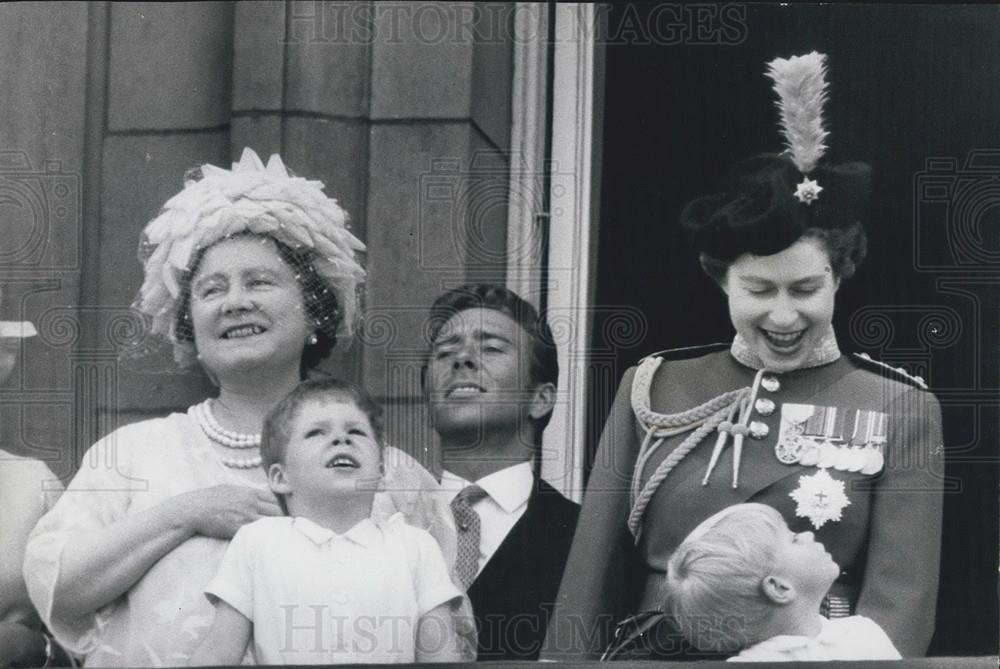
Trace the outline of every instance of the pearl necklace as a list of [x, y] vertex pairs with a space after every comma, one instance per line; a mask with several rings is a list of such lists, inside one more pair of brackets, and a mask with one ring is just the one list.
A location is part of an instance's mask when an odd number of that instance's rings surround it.
[[205, 401], [193, 407], [197, 421], [209, 438], [223, 446], [235, 449], [245, 449], [259, 447], [261, 440], [261, 433], [248, 434], [231, 431], [222, 427], [214, 417], [209, 400]]
[[[201, 429], [210, 440], [224, 447], [234, 449], [246, 449], [259, 447], [261, 440], [261, 434], [246, 434], [227, 430], [219, 424], [211, 410], [210, 399], [192, 407], [192, 414]], [[236, 457], [220, 456], [220, 461], [227, 467], [239, 469], [251, 469], [261, 466], [262, 462], [260, 455], [248, 457]]]

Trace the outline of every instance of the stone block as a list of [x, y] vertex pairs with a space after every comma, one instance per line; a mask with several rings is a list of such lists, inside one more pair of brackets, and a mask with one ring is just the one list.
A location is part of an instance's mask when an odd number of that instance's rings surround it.
[[368, 174], [368, 125], [366, 121], [301, 117], [291, 117], [284, 120], [284, 127], [282, 156], [286, 163], [299, 175], [324, 181], [326, 195], [338, 200], [339, 204], [349, 213], [351, 229], [361, 240], [365, 241]]
[[237, 158], [242, 154], [243, 147], [251, 147], [264, 161], [272, 154], [282, 152], [282, 118], [280, 112], [260, 114], [234, 114], [231, 122], [230, 135], [231, 155]]
[[387, 3], [375, 14], [376, 38], [372, 47], [372, 66], [371, 119], [453, 119], [469, 117], [472, 85], [474, 34], [464, 26], [463, 22], [473, 9], [471, 3], [422, 2], [409, 4]]
[[85, 99], [87, 22], [87, 5], [5, 4], [0, 7], [0, 61], [10, 65], [0, 71], [0, 175], [0, 273], [10, 269], [77, 273], [81, 265], [83, 144], [85, 115], [84, 105], [68, 102]]
[[505, 278], [507, 253], [507, 222], [510, 181], [510, 169], [508, 157], [492, 148], [492, 144], [484, 139], [475, 127], [470, 134], [470, 147], [469, 174], [462, 197], [465, 204], [461, 209], [461, 217], [456, 228], [463, 231], [463, 258], [469, 280], [497, 282], [503, 283]]
[[229, 124], [233, 60], [233, 8], [231, 3], [111, 3], [108, 122], [110, 132], [129, 130], [158, 130], [220, 127]]
[[232, 107], [233, 111], [258, 110], [280, 110], [283, 102], [286, 17], [286, 6], [285, 2], [267, 1], [262, 2], [236, 3], [234, 21], [232, 85]]
[[287, 53], [287, 75], [288, 81], [285, 109], [337, 117], [356, 118], [368, 115], [371, 78], [371, 25], [373, 8], [371, 2], [303, 3], [292, 3]]
[[514, 34], [514, 3], [476, 3], [480, 18], [478, 34], [483, 38], [477, 40], [473, 50], [473, 66], [471, 76], [472, 91], [471, 96], [471, 117], [476, 125], [495, 148], [505, 152], [510, 147], [512, 82], [513, 74], [513, 40], [503, 38]]

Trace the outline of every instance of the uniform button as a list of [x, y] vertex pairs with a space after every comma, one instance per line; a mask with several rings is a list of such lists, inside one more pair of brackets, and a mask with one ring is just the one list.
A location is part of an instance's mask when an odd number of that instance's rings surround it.
[[766, 438], [769, 432], [769, 427], [766, 423], [759, 421], [752, 421], [749, 425], [749, 432], [751, 437], [758, 440]]
[[769, 416], [774, 413], [776, 407], [775, 402], [767, 398], [758, 398], [755, 403], [755, 409], [761, 416]]
[[773, 376], [764, 376], [761, 380], [761, 386], [767, 391], [773, 393], [779, 390], [781, 385], [779, 380]]

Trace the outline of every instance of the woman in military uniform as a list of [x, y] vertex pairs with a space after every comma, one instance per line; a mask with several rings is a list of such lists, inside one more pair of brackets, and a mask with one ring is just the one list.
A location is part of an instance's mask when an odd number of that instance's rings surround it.
[[[660, 585], [671, 553], [695, 526], [727, 505], [756, 501], [777, 508], [794, 532], [813, 531], [842, 569], [823, 605], [826, 616], [866, 615], [882, 626], [904, 656], [923, 656], [933, 634], [940, 550], [942, 441], [939, 404], [920, 381], [864, 357], [841, 354], [832, 326], [835, 294], [865, 256], [865, 235], [861, 222], [869, 191], [870, 171], [863, 163], [829, 166], [818, 163], [826, 133], [816, 126], [796, 129], [788, 114], [809, 104], [789, 105], [785, 95], [813, 94], [816, 106], [825, 98], [824, 55], [816, 54], [772, 62], [769, 73], [781, 98], [788, 152], [757, 157], [739, 165], [719, 193], [690, 202], [681, 220], [692, 233], [704, 268], [726, 294], [736, 335], [731, 344], [661, 353], [646, 358], [625, 374], [602, 436], [543, 656], [554, 660], [598, 657], [608, 644], [614, 622], [630, 614], [661, 609]], [[659, 639], [653, 653], [661, 657], [685, 652], [682, 644], [649, 615], [632, 621]]]

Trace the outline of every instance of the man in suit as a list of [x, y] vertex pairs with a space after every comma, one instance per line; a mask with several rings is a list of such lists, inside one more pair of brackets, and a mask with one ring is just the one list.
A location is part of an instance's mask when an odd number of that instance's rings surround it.
[[504, 287], [479, 283], [450, 290], [436, 300], [430, 309], [430, 350], [423, 381], [434, 427], [440, 436], [444, 468], [442, 486], [450, 498], [459, 535], [456, 571], [468, 590], [479, 631], [478, 660], [537, 659], [570, 547], [579, 507], [536, 475], [540, 438], [554, 405], [559, 365], [550, 329], [531, 305]]

